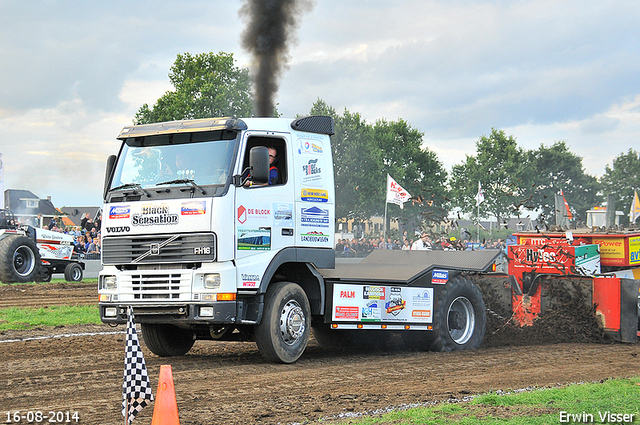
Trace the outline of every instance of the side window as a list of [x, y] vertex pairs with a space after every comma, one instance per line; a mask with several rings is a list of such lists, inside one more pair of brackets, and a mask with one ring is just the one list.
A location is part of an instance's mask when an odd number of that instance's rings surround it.
[[288, 180], [287, 169], [286, 145], [285, 140], [280, 138], [260, 137], [255, 136], [249, 138], [247, 144], [243, 162], [243, 170], [247, 169], [249, 165], [249, 153], [251, 149], [256, 146], [263, 146], [269, 148], [270, 152], [270, 180], [268, 185], [281, 185], [286, 184]]

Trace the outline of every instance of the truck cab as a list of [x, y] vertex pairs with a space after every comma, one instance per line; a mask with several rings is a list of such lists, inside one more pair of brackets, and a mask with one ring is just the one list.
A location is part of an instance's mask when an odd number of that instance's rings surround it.
[[[126, 324], [128, 306], [132, 306], [148, 347], [157, 355], [180, 355], [186, 353], [197, 339], [255, 339], [262, 354], [276, 361], [291, 362], [299, 357], [308, 339], [311, 315], [323, 315], [324, 287], [316, 268], [334, 268], [334, 184], [329, 135], [333, 134], [333, 120], [329, 117], [312, 116], [298, 119], [262, 118], [220, 118], [180, 121], [125, 127], [117, 138], [122, 141], [119, 155], [108, 158], [105, 178], [102, 253], [103, 270], [99, 274], [99, 303], [101, 320], [106, 323]], [[286, 305], [284, 314], [265, 307], [265, 298]], [[280, 318], [286, 321], [279, 343], [272, 340], [271, 332], [280, 332]], [[276, 167], [279, 177], [275, 184], [268, 184], [269, 169]], [[266, 315], [273, 323], [265, 324]]]

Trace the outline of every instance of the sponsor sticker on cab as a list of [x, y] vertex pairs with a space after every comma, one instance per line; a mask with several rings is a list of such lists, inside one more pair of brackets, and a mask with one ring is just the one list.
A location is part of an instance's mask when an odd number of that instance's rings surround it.
[[323, 203], [328, 202], [328, 191], [320, 189], [303, 188], [301, 191], [301, 200], [308, 202], [318, 202]]
[[446, 284], [448, 280], [448, 276], [449, 274], [448, 270], [437, 270], [437, 269], [432, 271], [432, 283], [437, 284]]
[[128, 205], [124, 206], [111, 206], [109, 209], [109, 218], [112, 219], [120, 219], [129, 218], [130, 216], [130, 207], [131, 206]]
[[206, 205], [205, 201], [192, 201], [188, 202], [183, 202], [181, 206], [181, 215], [199, 215], [206, 214]]

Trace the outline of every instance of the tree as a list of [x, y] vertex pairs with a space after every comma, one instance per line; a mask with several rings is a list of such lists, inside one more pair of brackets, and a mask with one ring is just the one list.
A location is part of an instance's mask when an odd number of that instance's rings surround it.
[[[423, 133], [413, 127], [403, 119], [390, 122], [380, 118], [375, 124], [372, 133], [375, 144], [380, 151], [384, 169], [382, 177], [386, 183], [386, 173], [390, 174], [400, 185], [412, 195], [412, 201], [404, 204], [404, 210], [393, 212], [418, 224], [424, 222], [428, 225], [442, 222], [447, 216], [447, 204], [446, 187], [447, 173], [434, 152], [423, 146]], [[382, 206], [386, 199], [386, 188], [385, 186], [380, 201]]]
[[386, 176], [383, 172], [383, 166], [379, 150], [375, 145], [371, 136], [372, 128], [358, 113], [352, 113], [345, 108], [342, 117], [338, 115], [335, 110], [319, 98], [311, 108], [310, 114], [333, 116], [335, 125], [335, 134], [332, 138], [332, 147], [336, 201], [336, 217], [351, 219], [367, 219], [381, 210], [382, 204], [380, 200], [384, 188], [378, 186], [384, 177], [386, 183]]
[[476, 142], [477, 156], [467, 156], [463, 163], [453, 166], [450, 181], [453, 205], [460, 207], [463, 212], [471, 213], [476, 211], [476, 197], [478, 190], [478, 181], [482, 185], [485, 200], [482, 204], [482, 209], [489, 212], [497, 218], [499, 228], [505, 218], [521, 212], [520, 203], [523, 193], [522, 187], [524, 171], [524, 151], [518, 146], [514, 136], [506, 136], [503, 130], [492, 129], [490, 136], [483, 136]]
[[600, 180], [604, 195], [612, 194], [615, 200], [615, 209], [625, 211], [625, 218], [622, 219], [622, 223], [628, 223], [628, 213], [634, 197], [634, 191], [640, 191], [640, 154], [632, 148], [626, 153], [621, 153], [614, 159], [611, 168], [608, 164], [605, 168], [605, 173]]
[[548, 148], [543, 144], [536, 150], [526, 152], [527, 165], [523, 198], [523, 206], [531, 210], [535, 210], [540, 212], [538, 220], [552, 226], [556, 222], [555, 195], [562, 191], [568, 204], [574, 213], [573, 221], [577, 223], [584, 222], [586, 218], [586, 211], [596, 205], [600, 200], [598, 195], [599, 185], [596, 178], [585, 173], [582, 163], [582, 158], [569, 151], [567, 144], [563, 141], [557, 141]]
[[167, 91], [151, 109], [146, 103], [139, 109], [135, 116], [135, 122], [141, 124], [174, 120], [234, 116], [251, 116], [252, 100], [249, 73], [248, 69], [237, 68], [234, 64], [233, 54], [221, 52], [217, 54], [212, 52], [199, 54], [194, 56], [189, 53], [178, 54], [169, 74], [170, 80], [176, 91]]
[[326, 115], [333, 116], [335, 123], [335, 134], [332, 138], [332, 149], [334, 164], [336, 203], [336, 217], [342, 218], [366, 220], [375, 215], [382, 215], [385, 210], [387, 173], [391, 175], [399, 184], [415, 197], [415, 201], [405, 203], [404, 217], [414, 217], [422, 221], [439, 221], [434, 217], [447, 215], [442, 212], [445, 196], [446, 172], [434, 152], [422, 147], [423, 134], [402, 119], [395, 121], [378, 120], [374, 125], [368, 124], [359, 113], [354, 113], [345, 109], [341, 116], [323, 100], [318, 99], [311, 109], [310, 114]]

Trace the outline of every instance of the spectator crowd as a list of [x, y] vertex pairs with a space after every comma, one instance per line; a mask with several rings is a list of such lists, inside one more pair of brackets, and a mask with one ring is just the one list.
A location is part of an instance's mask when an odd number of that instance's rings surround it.
[[[84, 213], [81, 219], [80, 226], [65, 226], [59, 217], [52, 217], [48, 225], [43, 225], [42, 227], [52, 231], [68, 234], [74, 236], [74, 255], [84, 259], [100, 259], [101, 249], [101, 216], [99, 213], [95, 221], [91, 218], [89, 213]], [[40, 214], [37, 218], [30, 223], [38, 228], [43, 219]]]
[[365, 257], [375, 250], [442, 250], [446, 251], [461, 250], [496, 249], [505, 249], [505, 244], [500, 238], [495, 241], [489, 240], [481, 242], [473, 242], [463, 241], [455, 237], [440, 236], [439, 238], [433, 238], [427, 232], [423, 232], [418, 235], [415, 240], [410, 239], [405, 231], [401, 241], [390, 237], [369, 238], [338, 239], [335, 248], [335, 253], [337, 257]]

